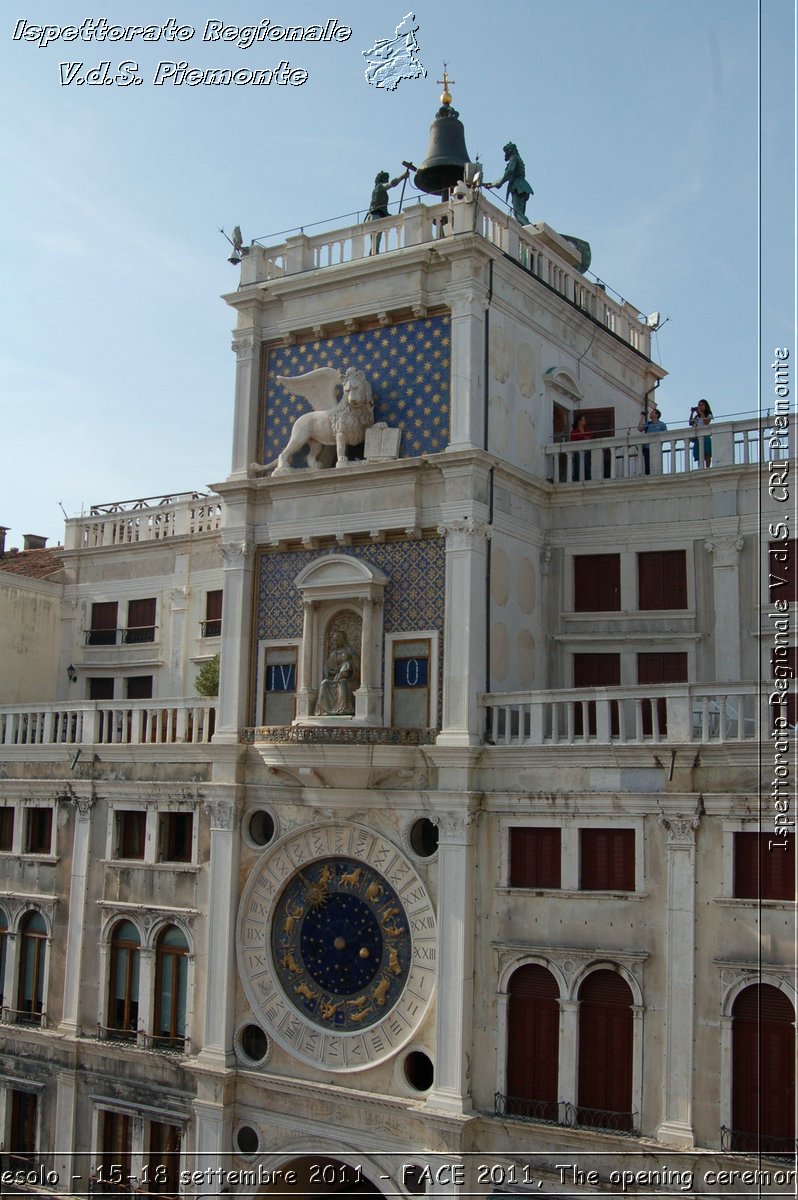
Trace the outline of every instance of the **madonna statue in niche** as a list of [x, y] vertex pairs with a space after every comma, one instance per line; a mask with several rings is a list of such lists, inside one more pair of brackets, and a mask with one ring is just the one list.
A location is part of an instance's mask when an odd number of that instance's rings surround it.
[[350, 716], [355, 714], [355, 700], [354, 693], [358, 683], [357, 659], [354, 651], [348, 641], [346, 633], [341, 629], [334, 629], [331, 635], [331, 649], [326, 661], [324, 676], [320, 683], [315, 710], [315, 716]]

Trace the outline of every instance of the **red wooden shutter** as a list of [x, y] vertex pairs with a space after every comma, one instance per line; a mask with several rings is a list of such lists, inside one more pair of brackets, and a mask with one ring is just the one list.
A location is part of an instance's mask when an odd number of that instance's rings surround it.
[[687, 599], [686, 552], [682, 550], [644, 552], [638, 554], [638, 602], [640, 610], [667, 609], [687, 609]]
[[732, 1129], [736, 1132], [734, 1149], [791, 1151], [792, 1147], [782, 1144], [781, 1140], [795, 1138], [795, 1043], [793, 1006], [783, 992], [770, 984], [748, 986], [737, 998], [733, 1007]]
[[635, 834], [633, 829], [598, 828], [580, 830], [580, 887], [584, 890], [614, 890], [635, 891]]
[[599, 970], [590, 974], [580, 989], [578, 1077], [579, 1124], [628, 1130], [632, 1128], [632, 1059], [633, 1037], [632, 1011], [633, 997], [627, 984], [617, 973], [606, 970]]
[[620, 554], [603, 554], [601, 555], [579, 555], [574, 557], [574, 610], [578, 612], [620, 611]]
[[[688, 681], [687, 666], [687, 654], [676, 652], [650, 652], [637, 654], [638, 684], [680, 683]], [[646, 737], [653, 734], [652, 701], [644, 701], [642, 705], [643, 732]], [[667, 732], [667, 708], [664, 698], [660, 698], [657, 703], [658, 728], [661, 736]]]
[[507, 1111], [519, 1115], [536, 1117], [548, 1120], [557, 1120], [559, 1033], [559, 990], [552, 974], [541, 965], [528, 965], [518, 969], [511, 978], [509, 989], [509, 1002], [507, 1080]]
[[[734, 835], [734, 878], [733, 895], [738, 898], [793, 901], [795, 897], [795, 835], [776, 836], [772, 833], [738, 832]], [[787, 843], [786, 850], [778, 843]]]
[[559, 828], [517, 827], [510, 830], [510, 886], [532, 888], [561, 888], [561, 832]]

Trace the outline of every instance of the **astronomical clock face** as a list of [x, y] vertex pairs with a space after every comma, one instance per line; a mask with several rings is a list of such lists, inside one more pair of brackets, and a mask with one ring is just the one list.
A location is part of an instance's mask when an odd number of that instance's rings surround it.
[[334, 1070], [356, 1070], [389, 1056], [408, 1041], [421, 1021], [432, 996], [436, 966], [436, 935], [434, 913], [424, 885], [407, 859], [394, 845], [363, 827], [338, 825], [306, 828], [284, 838], [258, 862], [244, 889], [238, 923], [239, 969], [250, 1004], [278, 1042], [302, 1060]]

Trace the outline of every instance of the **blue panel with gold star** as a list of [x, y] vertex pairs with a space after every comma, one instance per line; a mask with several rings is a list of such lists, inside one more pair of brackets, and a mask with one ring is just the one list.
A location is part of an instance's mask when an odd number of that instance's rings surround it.
[[[320, 367], [336, 367], [342, 374], [350, 365], [364, 371], [373, 389], [375, 421], [401, 428], [400, 458], [444, 451], [449, 441], [450, 383], [450, 321], [447, 314], [270, 349], [267, 364], [264, 409], [262, 462], [275, 460], [288, 441], [294, 421], [310, 407], [303, 398], [292, 395], [276, 380], [276, 376], [297, 376]], [[303, 456], [294, 457], [292, 465], [300, 465]]]

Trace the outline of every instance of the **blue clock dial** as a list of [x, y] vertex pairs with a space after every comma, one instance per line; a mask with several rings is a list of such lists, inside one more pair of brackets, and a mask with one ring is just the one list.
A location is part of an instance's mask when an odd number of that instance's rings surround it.
[[293, 874], [276, 903], [271, 939], [274, 964], [285, 996], [310, 1020], [320, 1026], [344, 1031], [368, 1028], [383, 1018], [400, 996], [409, 975], [411, 959], [411, 939], [405, 912], [399, 897], [383, 876], [365, 863], [342, 858], [326, 858], [310, 864]]

